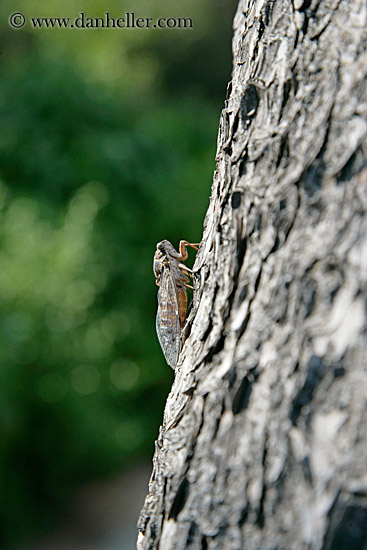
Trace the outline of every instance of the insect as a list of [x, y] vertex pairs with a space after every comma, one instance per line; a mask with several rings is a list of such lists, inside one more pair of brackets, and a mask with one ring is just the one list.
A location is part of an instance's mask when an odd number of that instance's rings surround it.
[[154, 256], [153, 269], [156, 279], [156, 283], [159, 287], [158, 294], [158, 307], [156, 319], [156, 328], [159, 341], [167, 363], [174, 369], [176, 367], [180, 350], [180, 338], [181, 328], [185, 318], [187, 306], [187, 299], [186, 288], [193, 289], [189, 284], [189, 276], [192, 276], [192, 271], [182, 263], [187, 259], [188, 255], [187, 246], [191, 247], [198, 251], [199, 244], [193, 244], [181, 239], [179, 246], [179, 253], [168, 240], [163, 240], [157, 244], [157, 249]]

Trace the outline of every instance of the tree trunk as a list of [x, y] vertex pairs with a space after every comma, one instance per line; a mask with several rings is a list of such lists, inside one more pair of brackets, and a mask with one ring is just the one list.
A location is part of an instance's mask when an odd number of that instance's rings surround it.
[[241, 0], [234, 21], [234, 69], [220, 123], [216, 169], [202, 243], [195, 264], [193, 304], [187, 320], [186, 337], [155, 450], [153, 474], [139, 524], [138, 548], [168, 550], [199, 549], [219, 550], [322, 549], [367, 549], [367, 427], [366, 314], [367, 245], [367, 161], [366, 148], [367, 92], [366, 1], [351, 0], [292, 0]]

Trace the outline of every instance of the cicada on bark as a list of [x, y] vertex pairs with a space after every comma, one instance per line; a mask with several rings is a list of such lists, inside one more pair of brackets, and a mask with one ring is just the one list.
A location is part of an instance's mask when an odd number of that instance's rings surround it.
[[174, 369], [177, 364], [180, 351], [180, 340], [181, 328], [185, 318], [187, 307], [187, 299], [186, 288], [193, 289], [189, 284], [189, 276], [192, 276], [192, 271], [182, 263], [188, 258], [187, 246], [191, 247], [197, 250], [199, 245], [190, 243], [182, 239], [179, 244], [179, 251], [177, 251], [169, 241], [163, 240], [157, 244], [157, 249], [154, 256], [153, 269], [156, 279], [156, 283], [159, 287], [158, 294], [158, 307], [156, 319], [156, 328], [159, 341], [167, 363]]

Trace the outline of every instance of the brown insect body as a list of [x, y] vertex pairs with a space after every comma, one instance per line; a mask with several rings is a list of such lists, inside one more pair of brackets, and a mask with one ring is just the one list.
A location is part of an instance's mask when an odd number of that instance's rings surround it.
[[156, 328], [159, 341], [167, 362], [173, 369], [177, 365], [180, 349], [180, 338], [181, 328], [185, 318], [187, 306], [187, 300], [186, 287], [191, 288], [188, 284], [189, 281], [188, 274], [191, 270], [181, 263], [187, 259], [188, 255], [186, 246], [191, 246], [197, 250], [196, 244], [191, 244], [186, 241], [180, 241], [179, 253], [168, 240], [164, 240], [157, 244], [157, 249], [154, 258], [153, 269], [156, 279], [156, 283], [159, 287], [158, 296], [158, 308], [156, 320]]

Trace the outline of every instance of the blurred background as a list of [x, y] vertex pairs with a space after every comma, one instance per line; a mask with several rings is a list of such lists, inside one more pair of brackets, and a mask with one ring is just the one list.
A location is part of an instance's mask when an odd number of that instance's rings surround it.
[[[49, 3], [32, 0], [1, 0], [0, 71], [0, 440], [0, 549], [77, 549], [114, 550], [134, 547], [135, 525], [146, 492], [151, 460], [166, 397], [173, 379], [173, 371], [166, 365], [155, 334], [156, 294], [152, 263], [156, 243], [163, 239], [200, 241], [211, 188], [219, 118], [231, 72], [232, 21], [237, 0], [182, 0], [179, 6], [165, 0], [109, 1], [55, 0]], [[29, 24], [19, 31], [8, 26], [8, 16], [16, 10], [28, 17], [77, 17], [83, 10], [88, 17], [101, 17], [107, 11], [116, 19], [133, 10], [137, 17], [192, 17], [193, 29], [32, 29]]]

